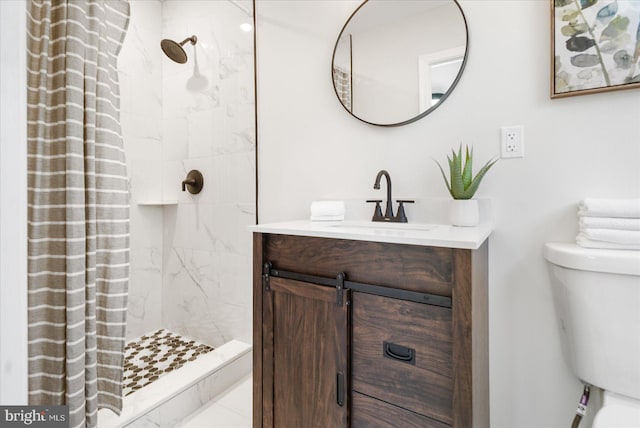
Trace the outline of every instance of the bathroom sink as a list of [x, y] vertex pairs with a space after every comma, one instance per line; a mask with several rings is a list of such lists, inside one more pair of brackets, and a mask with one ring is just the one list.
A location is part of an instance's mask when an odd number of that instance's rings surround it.
[[377, 237], [381, 238], [388, 237], [394, 237], [398, 238], [409, 237], [416, 237], [425, 238], [431, 235], [432, 231], [438, 229], [438, 225], [433, 224], [389, 223], [366, 221], [343, 221], [339, 222], [329, 222], [322, 224], [317, 224], [314, 228], [320, 230], [324, 230], [337, 234], [367, 237]]
[[396, 223], [392, 223], [365, 221], [343, 221], [343, 222], [327, 224], [326, 227], [337, 228], [347, 230], [358, 230], [363, 232], [368, 230], [372, 232], [380, 231], [381, 232], [423, 232], [433, 230], [438, 225], [426, 224]]

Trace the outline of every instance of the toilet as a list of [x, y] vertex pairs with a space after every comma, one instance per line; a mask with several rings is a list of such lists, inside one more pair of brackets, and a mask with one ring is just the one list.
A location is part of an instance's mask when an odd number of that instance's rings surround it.
[[567, 243], [549, 243], [544, 246], [544, 256], [548, 263], [555, 308], [561, 335], [563, 353], [566, 363], [580, 380], [603, 390], [603, 405], [596, 414], [592, 428], [640, 428], [640, 251], [620, 250], [590, 249]]

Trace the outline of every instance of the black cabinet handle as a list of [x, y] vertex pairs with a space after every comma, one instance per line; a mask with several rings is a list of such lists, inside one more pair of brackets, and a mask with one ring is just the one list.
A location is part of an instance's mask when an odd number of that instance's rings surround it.
[[388, 342], [384, 341], [383, 344], [383, 353], [384, 357], [403, 362], [410, 364], [415, 365], [415, 349], [406, 347]]
[[337, 385], [336, 383], [337, 391], [337, 403], [340, 407], [344, 406], [344, 396], [345, 392], [344, 387], [344, 375], [342, 372], [338, 372], [337, 375]]

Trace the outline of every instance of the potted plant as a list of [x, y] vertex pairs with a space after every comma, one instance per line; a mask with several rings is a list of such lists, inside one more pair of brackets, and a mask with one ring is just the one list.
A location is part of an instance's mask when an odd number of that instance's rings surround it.
[[462, 145], [460, 145], [457, 154], [452, 148], [452, 157], [447, 156], [449, 167], [449, 181], [442, 166], [436, 161], [439, 167], [447, 187], [453, 199], [450, 212], [452, 224], [456, 226], [477, 226], [479, 223], [479, 215], [478, 200], [472, 199], [478, 188], [480, 183], [485, 175], [498, 159], [488, 161], [474, 177], [472, 172], [473, 156], [473, 148], [466, 147], [466, 155], [463, 163], [462, 150]]

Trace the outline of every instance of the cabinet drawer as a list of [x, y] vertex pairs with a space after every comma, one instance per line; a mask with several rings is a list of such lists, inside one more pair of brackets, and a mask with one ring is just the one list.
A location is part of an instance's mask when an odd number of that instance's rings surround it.
[[353, 428], [395, 428], [399, 427], [406, 428], [451, 428], [451, 426], [378, 400], [355, 392], [352, 395], [352, 422], [351, 424]]
[[353, 390], [446, 423], [452, 424], [452, 330], [451, 309], [361, 293], [353, 293], [352, 370], [352, 386]]

